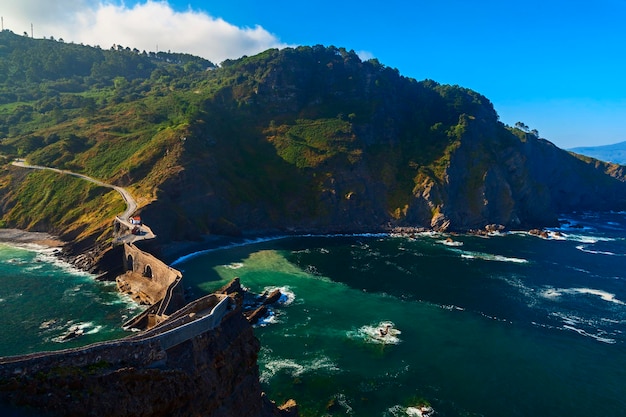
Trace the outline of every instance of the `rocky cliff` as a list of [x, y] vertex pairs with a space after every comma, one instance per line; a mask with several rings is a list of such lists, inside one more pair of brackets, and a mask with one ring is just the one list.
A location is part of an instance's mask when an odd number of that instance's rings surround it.
[[[95, 82], [114, 96], [109, 100], [100, 100], [88, 115], [74, 109], [72, 102], [47, 113], [50, 103], [33, 92], [33, 104], [20, 107], [20, 118], [0, 116], [0, 126], [9, 130], [0, 150], [7, 155], [25, 157], [29, 162], [80, 171], [114, 184], [131, 187], [143, 215], [158, 232], [161, 242], [197, 239], [206, 234], [234, 235], [249, 232], [317, 232], [383, 230], [399, 226], [463, 231], [497, 223], [510, 228], [529, 228], [554, 224], [559, 213], [576, 210], [626, 209], [624, 168], [567, 153], [532, 133], [502, 124], [489, 99], [470, 89], [407, 78], [376, 60], [363, 61], [351, 50], [320, 46], [268, 50], [258, 55], [225, 62], [210, 71], [119, 51], [110, 51], [111, 58], [148, 60], [153, 72], [132, 75], [133, 83], [108, 85], [111, 76], [123, 76], [126, 66], [111, 66], [105, 77], [96, 70], [66, 95], [79, 101]], [[110, 219], [124, 207], [117, 196], [51, 173], [25, 173], [8, 166], [0, 174], [0, 213], [6, 226], [54, 232], [76, 242], [82, 251], [108, 243]], [[90, 48], [78, 51], [55, 44], [58, 53], [86, 54]], [[20, 38], [18, 51], [39, 43]], [[66, 82], [66, 73], [51, 74], [60, 78], [50, 85]], [[15, 80], [24, 89], [35, 88], [26, 81]], [[56, 114], [64, 123], [54, 123], [50, 118]]]
[[[29, 355], [23, 358], [2, 358], [0, 364], [0, 410], [8, 411], [7, 404], [36, 410], [41, 414], [55, 416], [185, 416], [229, 417], [234, 416], [265, 417], [298, 415], [294, 403], [279, 408], [266, 398], [261, 389], [257, 361], [259, 344], [248, 321], [244, 318], [239, 305], [227, 311], [216, 327], [193, 336], [180, 343], [148, 337], [154, 333], [159, 334], [159, 328], [167, 327], [169, 322], [164, 322], [149, 334], [59, 353]], [[187, 322], [191, 305], [169, 318], [183, 322], [171, 326], [182, 334], [186, 331], [180, 324]]]
[[503, 125], [489, 100], [473, 91], [456, 86], [443, 86], [429, 80], [417, 82], [373, 61], [362, 62], [353, 52], [320, 46], [269, 52], [226, 64], [221, 75], [236, 74], [237, 78], [206, 102], [187, 132], [180, 160], [183, 169], [160, 184], [157, 200], [144, 208], [144, 214], [159, 223], [159, 228], [169, 239], [188, 239], [203, 233], [234, 234], [250, 231], [314, 231], [318, 232], [380, 230], [401, 226], [463, 231], [496, 223], [511, 228], [529, 228], [556, 224], [558, 214], [578, 210], [626, 209], [626, 187], [623, 167], [586, 159], [581, 159], [528, 132]]

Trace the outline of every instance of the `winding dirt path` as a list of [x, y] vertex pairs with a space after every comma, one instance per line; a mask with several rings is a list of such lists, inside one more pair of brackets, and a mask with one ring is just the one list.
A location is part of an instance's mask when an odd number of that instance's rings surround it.
[[124, 220], [128, 221], [129, 217], [137, 210], [137, 203], [129, 192], [125, 189], [121, 187], [106, 183], [88, 176], [81, 174], [65, 170], [55, 168], [36, 165], [31, 165], [22, 160], [14, 160], [12, 165], [24, 168], [44, 170], [48, 170], [63, 174], [74, 176], [101, 186], [113, 189], [121, 195], [126, 204], [126, 210], [119, 217]]

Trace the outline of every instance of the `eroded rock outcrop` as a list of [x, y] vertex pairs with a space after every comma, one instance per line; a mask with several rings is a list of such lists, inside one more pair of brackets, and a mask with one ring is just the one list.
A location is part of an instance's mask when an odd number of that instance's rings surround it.
[[215, 303], [205, 297], [183, 308], [151, 331], [121, 340], [58, 353], [29, 355], [21, 358], [3, 358], [0, 364], [0, 397], [5, 404], [35, 408], [46, 415], [61, 416], [167, 416], [246, 417], [297, 416], [297, 406], [292, 401], [279, 408], [263, 394], [260, 384], [257, 357], [260, 346], [251, 326], [241, 313], [241, 305], [231, 297], [220, 296], [214, 301], [225, 300], [226, 304], [221, 304], [220, 316], [211, 329], [197, 334], [189, 334], [189, 326], [180, 326], [185, 323], [198, 323], [202, 320], [214, 320], [208, 316], [201, 318], [207, 307], [201, 303]]

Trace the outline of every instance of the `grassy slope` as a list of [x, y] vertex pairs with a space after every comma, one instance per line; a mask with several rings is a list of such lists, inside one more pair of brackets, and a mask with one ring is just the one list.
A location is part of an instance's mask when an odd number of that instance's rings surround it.
[[[15, 84], [0, 84], [0, 152], [10, 158], [21, 156], [33, 163], [74, 170], [122, 186], [129, 186], [142, 208], [158, 200], [154, 213], [173, 223], [171, 236], [181, 238], [231, 227], [266, 227], [318, 221], [346, 221], [340, 213], [404, 220], [415, 197], [429, 193], [430, 216], [438, 215], [445, 194], [428, 192], [446, 187], [449, 164], [464, 142], [474, 138], [491, 143], [489, 162], [497, 160], [496, 149], [522, 146], [527, 136], [505, 130], [487, 98], [465, 88], [409, 79], [373, 60], [362, 62], [354, 53], [332, 47], [302, 47], [295, 49], [269, 50], [259, 55], [223, 63], [222, 68], [206, 71], [197, 62], [177, 64], [128, 51], [102, 51], [53, 44], [59, 54], [80, 55], [83, 63], [93, 60], [83, 74], [66, 74], [57, 68], [57, 78], [31, 80], [7, 73]], [[72, 180], [51, 179], [55, 174], [33, 173], [19, 176], [12, 167], [0, 174], [0, 198], [2, 221], [9, 226], [53, 230], [80, 238], [93, 235], [106, 236], [106, 218], [123, 209], [112, 193], [83, 190]], [[0, 35], [0, 54], [11, 57], [25, 48], [43, 54], [40, 41], [10, 38], [10, 43]], [[481, 190], [486, 164], [475, 164], [465, 175], [470, 190]], [[468, 124], [485, 127], [480, 135], [466, 133]], [[52, 188], [35, 189], [35, 182], [54, 183]], [[130, 71], [138, 61], [148, 71]], [[80, 217], [71, 207], [81, 207], [86, 214]], [[5, 62], [28, 66], [14, 57]], [[59, 207], [51, 201], [58, 198], [67, 206]], [[14, 44], [19, 44], [10, 55], [5, 52]], [[384, 206], [382, 213], [375, 199]]]

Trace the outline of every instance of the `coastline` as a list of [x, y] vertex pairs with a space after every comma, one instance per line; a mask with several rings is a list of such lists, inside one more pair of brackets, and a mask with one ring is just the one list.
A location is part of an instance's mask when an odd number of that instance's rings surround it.
[[16, 229], [0, 229], [0, 243], [3, 243], [11, 245], [20, 245], [31, 244], [53, 249], [61, 249], [67, 244], [57, 237], [45, 232], [33, 232]]

